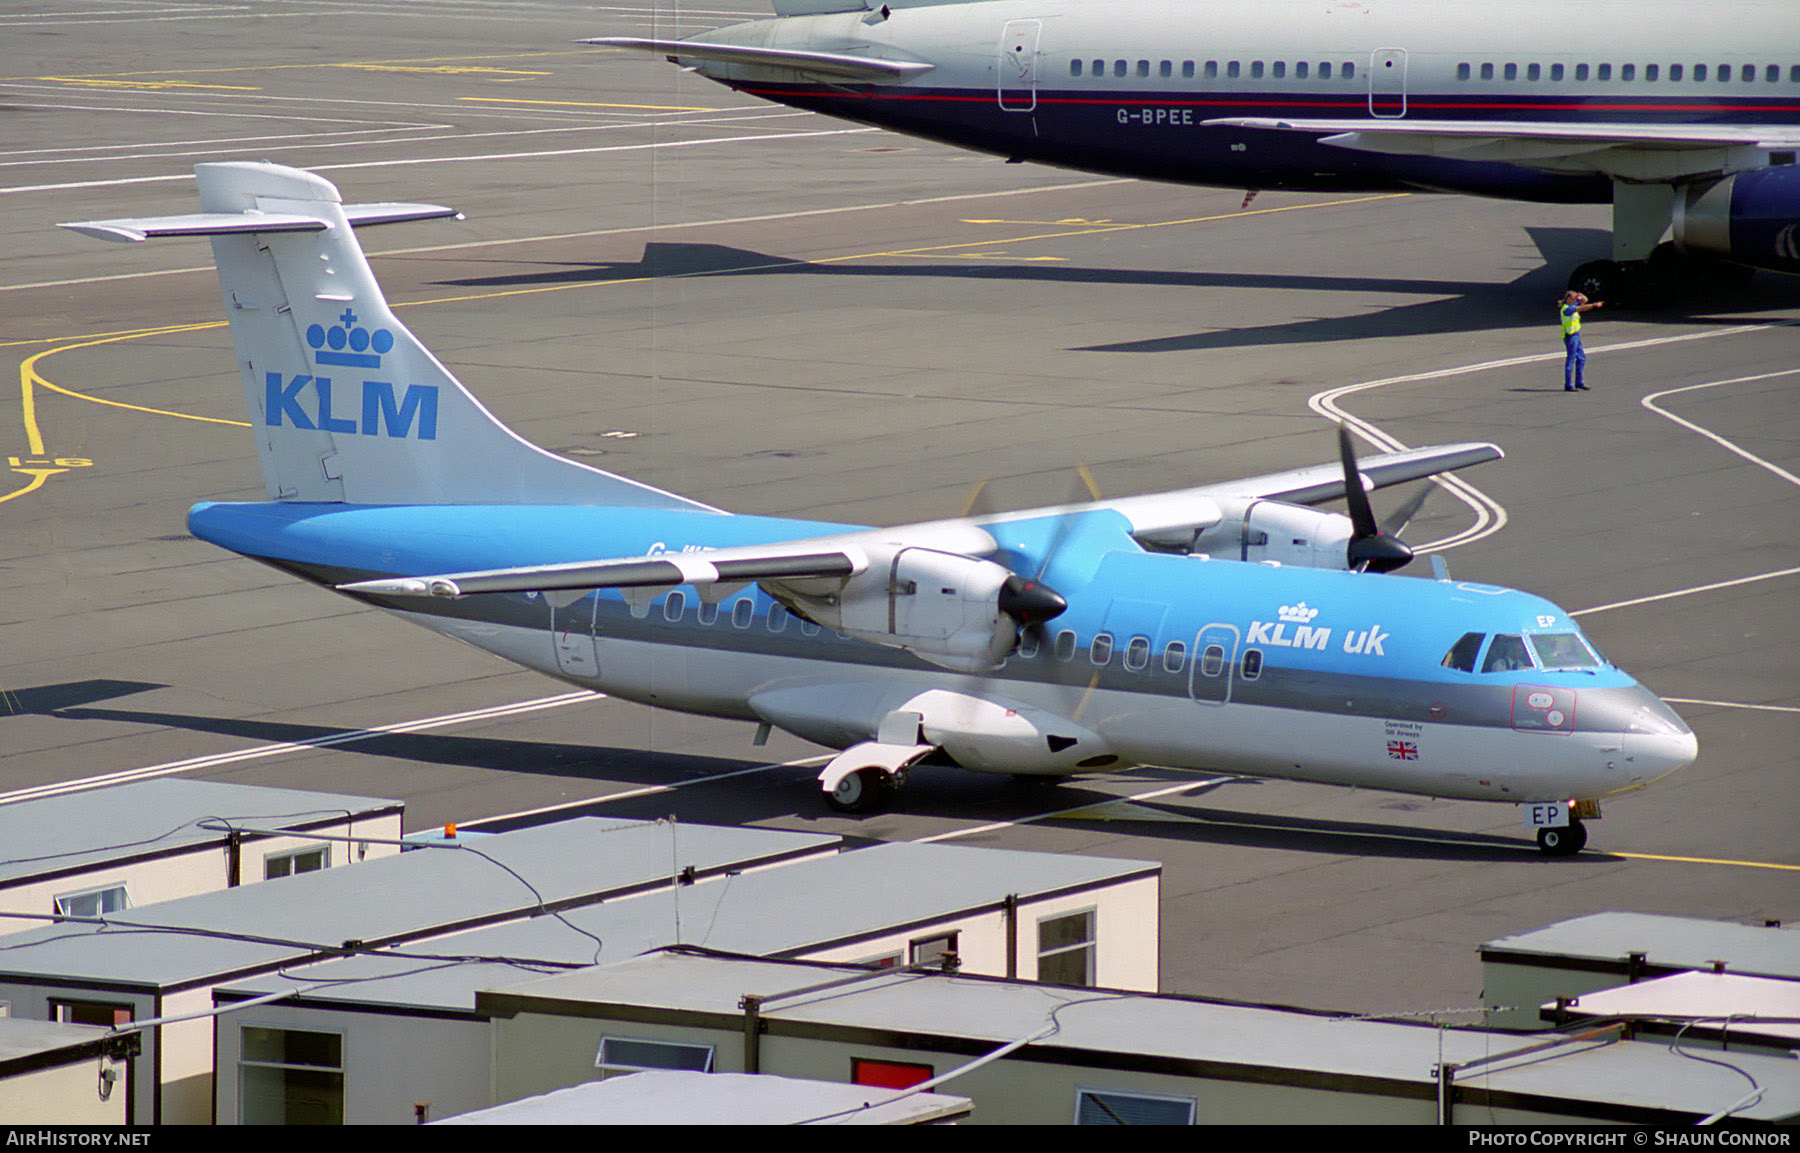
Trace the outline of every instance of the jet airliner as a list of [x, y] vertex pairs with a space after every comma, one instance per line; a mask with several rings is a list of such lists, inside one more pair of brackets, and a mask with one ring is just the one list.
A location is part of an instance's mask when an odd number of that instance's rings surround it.
[[1800, 6], [1789, 0], [1264, 0], [1247, 4], [1133, 0], [773, 0], [776, 15], [680, 39], [605, 36], [583, 42], [654, 53], [752, 96], [1022, 161], [1164, 181], [1234, 188], [1339, 191], [1428, 190], [1548, 202], [1613, 204], [1612, 255], [1573, 269], [1568, 285], [1597, 300], [1656, 300], [1672, 286], [1758, 268], [1800, 272]]
[[[1695, 759], [1696, 737], [1664, 702], [1603, 657], [1564, 610], [1534, 595], [1478, 583], [1397, 575], [1412, 551], [1375, 523], [1367, 491], [1499, 458], [1497, 447], [1473, 442], [1355, 459], [1345, 433], [1336, 463], [1192, 489], [883, 528], [734, 514], [546, 451], [507, 429], [400, 323], [384, 299], [354, 229], [457, 215], [434, 204], [349, 204], [319, 175], [262, 162], [199, 164], [199, 214], [64, 224], [106, 240], [210, 237], [268, 500], [195, 505], [188, 524], [196, 536], [563, 680], [639, 702], [778, 728], [838, 750], [819, 776], [828, 803], [855, 812], [883, 802], [914, 767], [947, 762], [978, 771], [1053, 778], [1145, 764], [1520, 804], [1545, 853], [1578, 852], [1600, 798], [1645, 785]], [[1312, 507], [1342, 497], [1348, 515]]]

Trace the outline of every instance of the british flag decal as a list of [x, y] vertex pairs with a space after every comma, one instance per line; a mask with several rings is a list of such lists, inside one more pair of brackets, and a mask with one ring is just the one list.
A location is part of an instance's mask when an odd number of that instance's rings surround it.
[[1419, 755], [1417, 744], [1413, 742], [1395, 740], [1389, 742], [1387, 747], [1389, 757], [1398, 760], [1417, 760]]

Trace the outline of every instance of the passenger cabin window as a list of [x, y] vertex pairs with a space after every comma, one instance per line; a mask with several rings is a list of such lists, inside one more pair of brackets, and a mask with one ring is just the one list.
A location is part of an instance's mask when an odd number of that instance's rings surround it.
[[1527, 669], [1532, 668], [1532, 660], [1520, 636], [1508, 634], [1497, 634], [1493, 638], [1481, 671], [1486, 673]]
[[748, 628], [752, 621], [754, 612], [754, 602], [746, 597], [734, 603], [732, 611], [732, 624], [738, 628]]
[[1671, 64], [1669, 68], [1669, 78], [1671, 82], [1678, 82], [1683, 80], [1683, 65], [1679, 64]]
[[1182, 77], [1185, 79], [1192, 79], [1195, 75], [1195, 61], [1184, 61], [1182, 67]]
[[1129, 671], [1138, 671], [1143, 669], [1148, 665], [1151, 649], [1150, 639], [1146, 636], [1139, 635], [1134, 637], [1129, 641], [1125, 657], [1125, 668]]
[[784, 604], [776, 603], [771, 606], [767, 620], [768, 631], [775, 633], [783, 631], [787, 624], [789, 613]]
[[1482, 643], [1485, 639], [1485, 633], [1470, 632], [1466, 634], [1456, 642], [1446, 654], [1441, 663], [1443, 667], [1458, 671], [1472, 673], [1475, 669], [1476, 662]]
[[1199, 670], [1202, 676], [1210, 678], [1217, 678], [1224, 669], [1224, 650], [1222, 646], [1215, 644], [1206, 646], [1200, 657]]
[[1110, 633], [1103, 632], [1096, 635], [1090, 646], [1090, 658], [1092, 663], [1097, 666], [1103, 666], [1109, 663], [1113, 652], [1114, 638]]
[[1070, 74], [1074, 77], [1080, 77], [1083, 72], [1083, 65], [1081, 59], [1072, 59], [1070, 63]]
[[1580, 63], [1575, 66], [1574, 79], [1579, 82], [1588, 80], [1589, 76], [1589, 65], [1585, 63]]
[[1577, 633], [1540, 633], [1528, 635], [1526, 639], [1535, 655], [1538, 667], [1548, 669], [1582, 669], [1598, 667], [1601, 662], [1593, 651]]
[[1246, 681], [1257, 679], [1260, 675], [1263, 663], [1263, 654], [1260, 649], [1251, 648], [1245, 650], [1241, 658], [1240, 676]]
[[1054, 655], [1056, 660], [1064, 662], [1071, 660], [1075, 653], [1077, 637], [1072, 630], [1062, 630], [1057, 634], [1054, 645]]
[[697, 617], [700, 624], [710, 626], [716, 622], [718, 617], [718, 605], [702, 599], [698, 602]]
[[1564, 65], [1560, 63], [1551, 64], [1550, 73], [1550, 79], [1554, 82], [1561, 82], [1564, 78]]
[[1179, 673], [1184, 666], [1186, 653], [1185, 644], [1179, 641], [1172, 641], [1167, 646], [1163, 655], [1163, 669], [1169, 673]]
[[667, 622], [679, 622], [684, 614], [685, 606], [685, 594], [678, 590], [669, 593], [665, 599], [663, 607], [663, 616]]

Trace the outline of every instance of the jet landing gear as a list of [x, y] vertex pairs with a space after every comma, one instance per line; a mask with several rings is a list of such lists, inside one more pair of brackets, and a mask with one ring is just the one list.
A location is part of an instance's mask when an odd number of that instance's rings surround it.
[[1716, 291], [1742, 285], [1753, 275], [1754, 270], [1703, 253], [1683, 252], [1666, 242], [1658, 246], [1646, 260], [1622, 261], [1600, 260], [1583, 263], [1572, 272], [1566, 286], [1594, 300], [1630, 307], [1655, 308], [1666, 306], [1688, 290]]

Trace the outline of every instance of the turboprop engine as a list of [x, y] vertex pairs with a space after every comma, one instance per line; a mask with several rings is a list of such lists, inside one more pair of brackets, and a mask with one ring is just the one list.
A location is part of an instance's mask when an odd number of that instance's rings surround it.
[[1022, 628], [1057, 616], [1068, 604], [1056, 592], [993, 561], [921, 547], [868, 548], [868, 565], [830, 590], [813, 581], [765, 582], [765, 586], [802, 616], [852, 637], [909, 651], [932, 663], [958, 672], [979, 673], [991, 670], [1017, 648]]

